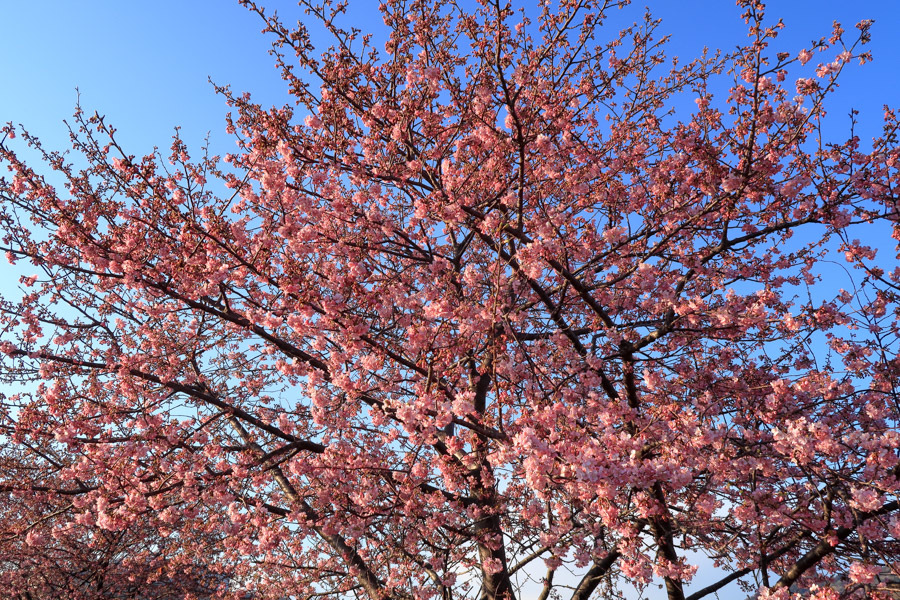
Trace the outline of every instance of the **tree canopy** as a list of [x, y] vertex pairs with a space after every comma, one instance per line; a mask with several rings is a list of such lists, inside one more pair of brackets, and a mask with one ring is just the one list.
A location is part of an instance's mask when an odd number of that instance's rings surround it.
[[[672, 62], [652, 16], [618, 32], [604, 24], [620, 3], [597, 0], [542, 1], [521, 10], [503, 1], [384, 0], [385, 40], [343, 25], [345, 4], [301, 1], [310, 18], [332, 35], [329, 49], [315, 49], [305, 23], [289, 26], [250, 0], [241, 2], [261, 17], [295, 104], [271, 109], [219, 86], [232, 111], [226, 123], [239, 149], [224, 156], [190, 150], [176, 135], [169, 152], [129, 153], [104, 117], [77, 110], [72, 126], [73, 155], [46, 149], [23, 128], [6, 125], [0, 135], [0, 228], [6, 257], [36, 270], [0, 302], [0, 572], [0, 586], [26, 598], [317, 598], [420, 599], [609, 598], [632, 589], [673, 600], [710, 598], [733, 581], [761, 598], [877, 596], [882, 571], [900, 569], [900, 364], [898, 350], [898, 121], [888, 108], [878, 139], [822, 139], [826, 105], [842, 71], [868, 59], [869, 21], [786, 52], [776, 43], [781, 26], [758, 2], [741, 0], [750, 41], [733, 51]], [[685, 593], [700, 567], [709, 586]], [[22, 148], [40, 151], [43, 161], [25, 161]]]

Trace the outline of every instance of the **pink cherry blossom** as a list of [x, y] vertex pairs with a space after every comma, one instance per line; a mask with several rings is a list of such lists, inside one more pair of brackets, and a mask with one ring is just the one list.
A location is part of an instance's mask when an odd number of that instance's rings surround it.
[[838, 580], [852, 593], [868, 593], [899, 551], [900, 272], [891, 263], [900, 239], [898, 118], [887, 109], [879, 139], [831, 136], [823, 106], [869, 37], [867, 23], [852, 37], [838, 27], [808, 49], [774, 54], [782, 24], [758, 2], [740, 1], [750, 42], [716, 59], [664, 61], [652, 17], [621, 33], [610, 31], [616, 4], [593, 0], [526, 3], [521, 13], [502, 4], [383, 0], [384, 37], [343, 27], [343, 3], [301, 1], [314, 32], [243, 0], [263, 22], [294, 104], [269, 109], [222, 87], [237, 148], [223, 158], [191, 151], [177, 135], [164, 153], [129, 155], [104, 117], [75, 114], [71, 163], [8, 124], [0, 142], [0, 229], [7, 260], [36, 274], [11, 277], [0, 311], [0, 588], [33, 598], [368, 598], [373, 600], [657, 597], [835, 598]]

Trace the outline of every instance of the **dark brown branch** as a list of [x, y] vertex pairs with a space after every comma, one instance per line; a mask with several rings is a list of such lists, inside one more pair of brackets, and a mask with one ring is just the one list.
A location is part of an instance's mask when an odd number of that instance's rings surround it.
[[[775, 585], [775, 589], [789, 587], [794, 583], [807, 571], [836, 550], [840, 542], [842, 542], [858, 529], [840, 526], [834, 534], [839, 543], [833, 545], [829, 538], [823, 538], [808, 552], [795, 563], [782, 577]], [[869, 519], [887, 514], [900, 508], [900, 501], [894, 501], [884, 505], [879, 509], [858, 514], [856, 521], [857, 527]]]
[[581, 580], [572, 595], [570, 600], [588, 600], [603, 578], [609, 571], [615, 562], [621, 555], [615, 548], [600, 561], [595, 561], [591, 567]]

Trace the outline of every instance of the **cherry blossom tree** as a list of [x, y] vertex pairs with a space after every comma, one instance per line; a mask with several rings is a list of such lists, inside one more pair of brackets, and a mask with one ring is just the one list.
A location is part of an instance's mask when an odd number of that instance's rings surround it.
[[[29, 598], [75, 589], [82, 573], [116, 591], [188, 579], [218, 582], [208, 590], [171, 588], [167, 597], [437, 599], [612, 598], [633, 588], [675, 600], [709, 598], [733, 581], [762, 598], [863, 596], [878, 593], [877, 572], [900, 569], [900, 408], [898, 344], [898, 121], [887, 108], [880, 138], [821, 139], [827, 101], [842, 71], [868, 59], [869, 21], [791, 51], [778, 50], [780, 24], [757, 2], [741, 1], [750, 42], [733, 52], [673, 63], [651, 17], [613, 35], [605, 22], [619, 4], [608, 0], [559, 0], [519, 10], [500, 0], [462, 7], [452, 0], [384, 0], [385, 40], [342, 26], [344, 4], [300, 2], [332, 37], [331, 48], [317, 52], [304, 23], [291, 27], [250, 0], [244, 3], [261, 17], [296, 105], [268, 109], [222, 86], [237, 152], [196, 157], [177, 136], [167, 153], [129, 154], [106, 119], [77, 110], [71, 129], [74, 155], [47, 150], [21, 127], [5, 126], [0, 144], [2, 244], [9, 260], [35, 272], [21, 279], [22, 296], [2, 300], [2, 376], [7, 386], [0, 411], [0, 580], [21, 589], [47, 582]], [[41, 165], [21, 159], [23, 144], [44, 156]], [[685, 592], [694, 576], [713, 583]]]
[[[214, 538], [205, 538], [177, 522], [170, 523], [168, 531], [141, 514], [129, 520], [127, 527], [97, 526], [89, 516], [76, 510], [81, 504], [80, 495], [90, 491], [90, 463], [73, 465], [72, 461], [82, 458], [74, 454], [61, 452], [46, 444], [39, 448], [30, 441], [4, 448], [2, 459], [5, 480], [0, 499], [0, 532], [3, 551], [0, 555], [0, 589], [4, 590], [3, 597], [18, 600], [106, 600], [130, 598], [144, 600], [166, 600], [176, 597], [213, 598], [215, 592], [231, 584], [228, 572], [211, 571], [205, 560], [205, 549], [215, 544]], [[82, 475], [73, 480], [60, 481], [57, 474], [65, 468], [82, 471]], [[189, 535], [194, 552], [186, 552], [181, 541]], [[57, 493], [66, 488], [71, 493]]]

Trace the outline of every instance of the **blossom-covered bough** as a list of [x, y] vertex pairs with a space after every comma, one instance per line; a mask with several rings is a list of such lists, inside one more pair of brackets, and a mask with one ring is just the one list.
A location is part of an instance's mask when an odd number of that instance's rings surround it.
[[[233, 109], [227, 125], [240, 144], [234, 155], [193, 157], [177, 137], [168, 154], [129, 155], [103, 117], [76, 112], [71, 141], [82, 163], [43, 148], [21, 128], [6, 126], [0, 146], [3, 246], [9, 259], [36, 273], [2, 303], [2, 376], [8, 387], [0, 411], [0, 557], [0, 588], [21, 590], [21, 597], [114, 598], [136, 580], [152, 590], [179, 582], [165, 597], [438, 599], [599, 598], [660, 582], [646, 592], [675, 600], [709, 598], [734, 581], [763, 597], [838, 597], [877, 593], [879, 571], [897, 568], [900, 490], [896, 239], [897, 120], [889, 110], [879, 139], [822, 140], [819, 126], [836, 79], [851, 61], [865, 61], [870, 22], [791, 52], [776, 52], [779, 25], [755, 2], [741, 2], [751, 41], [737, 51], [676, 65], [666, 58], [651, 18], [617, 34], [604, 25], [614, 1], [562, 0], [515, 10], [498, 0], [459, 5], [451, 0], [384, 0], [386, 40], [341, 28], [344, 6], [301, 2], [334, 45], [317, 53], [303, 24], [290, 28], [250, 0], [243, 2], [263, 19], [296, 105], [267, 109], [220, 87]], [[23, 142], [44, 154], [41, 168], [20, 159], [15, 145]], [[99, 555], [108, 557], [96, 577], [77, 577]], [[689, 112], [669, 109], [684, 98], [697, 100]]]

